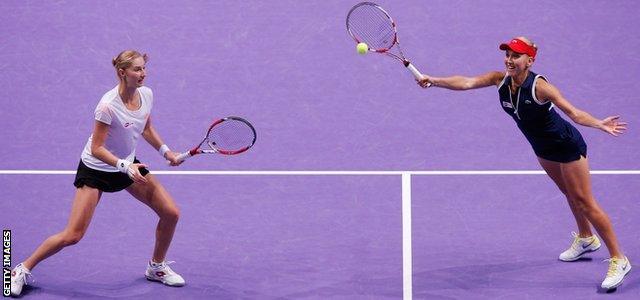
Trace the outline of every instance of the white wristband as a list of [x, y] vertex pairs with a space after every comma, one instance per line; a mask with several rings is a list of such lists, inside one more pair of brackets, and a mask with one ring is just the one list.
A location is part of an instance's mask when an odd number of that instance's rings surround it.
[[165, 157], [165, 154], [170, 151], [169, 147], [165, 144], [161, 145], [158, 151], [161, 155], [163, 157]]
[[127, 174], [128, 174], [129, 167], [132, 163], [126, 160], [122, 159], [118, 159], [116, 166], [120, 172]]
[[121, 173], [127, 174], [128, 177], [132, 179], [133, 179], [134, 175], [133, 171], [130, 167], [130, 165], [133, 163], [131, 162], [123, 159], [119, 159], [117, 162], [116, 166]]

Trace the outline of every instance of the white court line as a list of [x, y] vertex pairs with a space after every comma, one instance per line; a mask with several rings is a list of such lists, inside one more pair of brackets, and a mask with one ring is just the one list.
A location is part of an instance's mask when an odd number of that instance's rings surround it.
[[405, 172], [402, 176], [402, 229], [403, 251], [403, 300], [412, 300], [412, 226], [411, 203], [411, 174]]
[[[493, 175], [543, 175], [546, 173], [541, 170], [457, 170], [409, 171], [316, 171], [312, 170], [306, 171], [211, 171], [202, 170], [198, 171], [164, 171], [160, 170], [156, 171], [151, 172], [157, 175], [397, 175], [409, 174], [414, 175], [439, 176], [444, 175], [462, 176]], [[74, 175], [76, 170], [0, 170], [0, 175]], [[591, 170], [590, 173], [594, 175], [640, 175], [640, 170]]]

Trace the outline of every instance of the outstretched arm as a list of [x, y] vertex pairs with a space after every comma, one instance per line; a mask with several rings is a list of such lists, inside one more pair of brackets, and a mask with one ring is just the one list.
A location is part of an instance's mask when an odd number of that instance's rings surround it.
[[579, 109], [574, 106], [566, 99], [565, 99], [557, 88], [551, 84], [543, 80], [536, 80], [536, 98], [543, 100], [549, 100], [569, 117], [574, 122], [581, 125], [596, 128], [604, 131], [614, 136], [617, 136], [625, 132], [627, 123], [618, 121], [620, 116], [610, 116], [601, 120], [594, 117], [588, 113]]
[[506, 74], [495, 71], [473, 77], [456, 76], [446, 77], [434, 77], [427, 75], [423, 75], [423, 79], [418, 80], [418, 84], [424, 88], [432, 86], [444, 88], [452, 90], [465, 90], [481, 88], [500, 84]]

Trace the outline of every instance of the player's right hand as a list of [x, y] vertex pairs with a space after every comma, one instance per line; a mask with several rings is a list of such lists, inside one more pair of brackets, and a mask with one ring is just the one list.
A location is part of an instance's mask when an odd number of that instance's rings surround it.
[[422, 77], [422, 79], [418, 80], [416, 80], [419, 85], [423, 88], [428, 88], [432, 86], [433, 85], [433, 81], [431, 77], [427, 75], [423, 74]]
[[144, 164], [140, 163], [132, 163], [129, 167], [128, 174], [131, 179], [136, 183], [143, 183], [141, 184], [147, 183], [147, 179], [140, 173], [139, 168], [144, 168], [148, 167]]

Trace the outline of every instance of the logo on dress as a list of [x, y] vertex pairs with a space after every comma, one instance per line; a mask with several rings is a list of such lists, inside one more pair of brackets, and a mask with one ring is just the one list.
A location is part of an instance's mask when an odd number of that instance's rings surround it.
[[531, 104], [531, 101], [529, 100], [525, 100], [525, 104]]
[[132, 125], [134, 124], [130, 122], [126, 122], [124, 125], [125, 128], [127, 128]]
[[509, 102], [502, 101], [502, 106], [508, 108], [512, 108], [513, 110], [513, 105]]

